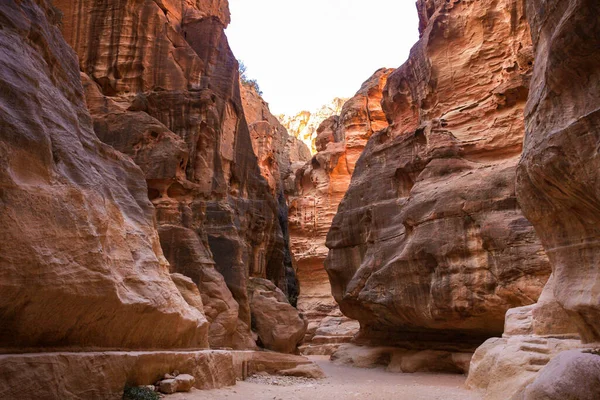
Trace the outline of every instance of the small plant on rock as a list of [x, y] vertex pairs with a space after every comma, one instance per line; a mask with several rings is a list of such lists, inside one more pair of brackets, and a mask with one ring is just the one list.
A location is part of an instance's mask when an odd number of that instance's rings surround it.
[[258, 83], [256, 79], [251, 79], [246, 75], [247, 68], [243, 62], [244, 61], [238, 60], [239, 68], [239, 73], [241, 84], [252, 89], [260, 96], [262, 96], [263, 92], [261, 91]]
[[160, 395], [153, 390], [147, 387], [125, 386], [124, 391], [122, 399], [125, 400], [160, 400]]

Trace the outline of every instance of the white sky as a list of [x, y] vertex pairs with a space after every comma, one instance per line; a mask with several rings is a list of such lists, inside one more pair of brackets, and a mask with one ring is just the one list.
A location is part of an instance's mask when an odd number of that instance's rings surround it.
[[227, 30], [227, 35], [234, 54], [246, 64], [248, 77], [257, 79], [265, 99], [269, 103], [272, 113], [294, 114], [302, 110], [314, 110], [336, 97], [350, 97], [359, 89], [361, 84], [380, 67], [396, 68], [406, 60], [409, 50], [418, 38], [418, 19], [414, 0], [229, 0], [232, 20]]

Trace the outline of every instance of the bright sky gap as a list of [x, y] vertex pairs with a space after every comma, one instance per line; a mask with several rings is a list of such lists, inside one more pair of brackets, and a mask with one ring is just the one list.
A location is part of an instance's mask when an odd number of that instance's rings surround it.
[[300, 1], [278, 0], [229, 0], [233, 20], [226, 33], [235, 56], [246, 64], [248, 76], [257, 80], [273, 113], [294, 114], [302, 110], [314, 110], [336, 97], [351, 97], [365, 80], [380, 67], [397, 68], [407, 59], [411, 47], [418, 40], [418, 19], [414, 1], [400, 0], [306, 0]]

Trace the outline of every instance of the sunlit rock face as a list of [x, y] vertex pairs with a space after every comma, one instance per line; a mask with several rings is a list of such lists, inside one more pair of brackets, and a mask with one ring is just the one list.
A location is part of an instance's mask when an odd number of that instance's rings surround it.
[[381, 69], [366, 81], [356, 95], [344, 104], [339, 115], [331, 116], [322, 123], [317, 130], [316, 144], [318, 153], [308, 162], [297, 171], [295, 193], [289, 197], [291, 247], [296, 259], [301, 289], [298, 306], [310, 321], [309, 330], [302, 351], [306, 353], [319, 354], [328, 354], [334, 351], [341, 343], [349, 341], [358, 330], [358, 323], [342, 315], [331, 294], [331, 288], [323, 263], [327, 255], [328, 250], [325, 245], [326, 236], [339, 204], [348, 188], [354, 167], [369, 137], [375, 132], [388, 125], [381, 107], [382, 90], [392, 69]]
[[161, 245], [173, 271], [189, 277], [198, 285], [210, 324], [209, 336], [211, 347], [251, 348], [256, 346], [251, 334], [251, 316], [247, 288], [248, 276], [268, 278], [285, 293], [295, 291], [293, 273], [285, 268], [285, 244], [278, 213], [278, 204], [261, 172], [254, 153], [240, 95], [238, 67], [223, 31], [229, 21], [227, 1], [124, 1], [58, 0], [54, 3], [64, 12], [62, 31], [78, 55], [89, 108], [94, 119], [94, 129], [101, 140], [132, 157], [145, 173], [149, 198], [155, 206]]
[[332, 116], [340, 114], [343, 105], [349, 99], [336, 97], [328, 104], [324, 105], [316, 111], [302, 111], [294, 115], [281, 115], [277, 116], [281, 123], [291, 135], [303, 141], [309, 148], [312, 155], [318, 151], [316, 141], [318, 135], [317, 131], [322, 122]]
[[371, 137], [356, 164], [351, 184], [333, 221], [326, 243], [330, 250], [326, 263], [334, 296], [344, 314], [361, 322], [359, 343], [395, 345], [409, 347], [471, 350], [486, 338], [502, 333], [505, 311], [512, 307], [535, 303], [550, 273], [550, 265], [532, 226], [523, 215], [516, 200], [514, 176], [522, 145], [524, 129], [523, 116], [533, 61], [530, 35], [523, 3], [506, 0], [454, 1], [418, 1], [421, 36], [407, 62], [389, 76], [383, 94], [383, 110], [390, 126]]
[[[0, 346], [3, 352], [42, 351], [49, 348], [86, 350], [91, 348], [116, 349], [202, 348], [207, 346], [207, 323], [202, 313], [202, 302], [190, 307], [169, 275], [169, 267], [163, 255], [153, 219], [154, 208], [148, 199], [143, 171], [127, 157], [101, 142], [94, 133], [92, 119], [86, 107], [76, 56], [53, 23], [61, 22], [57, 10], [47, 1], [7, 1], [0, 2], [0, 88], [0, 285]], [[24, 364], [12, 364], [13, 373]], [[35, 370], [32, 366], [28, 371], [35, 376]]]

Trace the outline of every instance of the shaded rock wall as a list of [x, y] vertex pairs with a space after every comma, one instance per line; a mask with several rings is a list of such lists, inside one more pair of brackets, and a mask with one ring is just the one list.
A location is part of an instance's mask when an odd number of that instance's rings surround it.
[[598, 51], [600, 44], [600, 23], [598, 16], [600, 5], [594, 1], [553, 1], [529, 0], [527, 4], [528, 18], [531, 26], [536, 62], [525, 115], [526, 133], [523, 154], [517, 173], [517, 186], [519, 199], [525, 214], [535, 227], [552, 262], [554, 281], [553, 294], [579, 332], [584, 342], [600, 342], [600, 273], [598, 253], [600, 194], [597, 186], [599, 158], [596, 149], [600, 134], [600, 55]]
[[284, 263], [286, 270], [287, 297], [295, 308], [299, 292], [299, 285], [297, 281], [293, 255], [290, 246], [290, 240], [288, 224], [288, 206], [287, 195], [295, 188], [295, 176], [296, 170], [311, 158], [310, 150], [302, 141], [289, 134], [276, 117], [271, 114], [268, 105], [254, 89], [246, 85], [242, 85], [241, 90], [243, 107], [249, 125], [252, 148], [257, 158], [262, 176], [267, 180], [272, 194], [278, 200], [278, 216], [284, 240]]
[[9, 352], [43, 348], [198, 348], [207, 346], [206, 321], [199, 310], [188, 305], [171, 279], [168, 265], [162, 252], [153, 219], [154, 208], [148, 200], [144, 174], [131, 160], [98, 140], [93, 130], [92, 120], [86, 106], [75, 54], [49, 19], [56, 23], [60, 21], [57, 11], [46, 1], [7, 1], [0, 3], [0, 44], [0, 237], [2, 248], [0, 255], [0, 348]]
[[246, 283], [249, 276], [268, 278], [286, 293], [295, 282], [283, 263], [286, 255], [277, 202], [261, 174], [252, 146], [241, 100], [237, 62], [230, 49], [224, 31], [230, 19], [226, 1], [117, 1], [97, 2], [89, 0], [68, 1], [59, 0], [55, 3], [64, 13], [62, 31], [78, 55], [95, 131], [100, 139], [132, 157], [145, 173], [149, 198], [155, 206], [161, 243], [173, 272], [181, 273], [191, 278], [199, 287], [210, 325], [209, 335], [211, 347], [251, 348], [255, 346], [250, 330], [251, 316]]
[[317, 130], [316, 147], [319, 152], [296, 172], [295, 192], [290, 197], [290, 224], [291, 246], [297, 262], [297, 271], [302, 290], [299, 298], [298, 307], [310, 321], [309, 331], [302, 351], [309, 353], [331, 353], [341, 342], [349, 341], [358, 329], [358, 323], [342, 315], [331, 294], [331, 288], [323, 263], [327, 255], [328, 250], [325, 245], [326, 236], [339, 204], [348, 188], [354, 167], [369, 137], [375, 132], [387, 126], [387, 122], [381, 108], [382, 91], [388, 76], [393, 70], [381, 69], [366, 81], [356, 95], [344, 104], [339, 115], [331, 116], [322, 123]]
[[486, 399], [597, 398], [598, 357], [576, 350], [564, 351], [581, 347], [597, 347], [600, 337], [598, 318], [600, 308], [599, 275], [597, 264], [597, 218], [598, 196], [596, 187], [598, 158], [596, 150], [600, 128], [600, 70], [597, 50], [600, 45], [600, 24], [597, 17], [600, 5], [593, 1], [549, 1], [527, 0], [527, 13], [535, 49], [535, 65], [525, 115], [526, 131], [523, 154], [517, 170], [517, 192], [524, 213], [536, 228], [552, 264], [553, 273], [538, 302], [532, 306], [509, 310], [503, 338], [491, 338], [475, 352], [467, 382], [467, 386], [486, 390]]
[[485, 1], [418, 1], [422, 37], [412, 50], [408, 61], [389, 76], [383, 95], [383, 109], [390, 126], [372, 136], [356, 165], [351, 184], [334, 219], [326, 243], [330, 250], [326, 263], [334, 296], [344, 314], [361, 322], [360, 342], [393, 344], [410, 347], [473, 349], [486, 338], [502, 332], [505, 312], [512, 307], [535, 303], [550, 272], [549, 262], [531, 225], [524, 217], [516, 201], [514, 177], [523, 138], [523, 112], [527, 97], [532, 62], [531, 43], [523, 1]]

